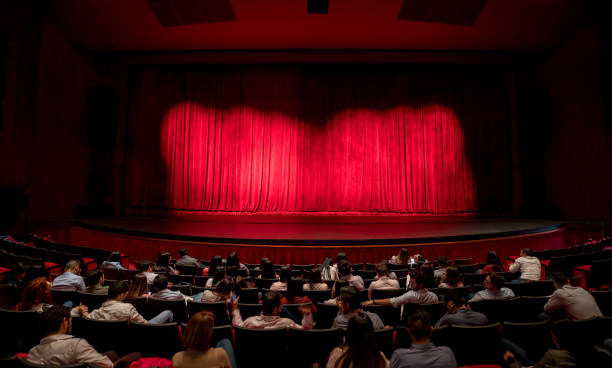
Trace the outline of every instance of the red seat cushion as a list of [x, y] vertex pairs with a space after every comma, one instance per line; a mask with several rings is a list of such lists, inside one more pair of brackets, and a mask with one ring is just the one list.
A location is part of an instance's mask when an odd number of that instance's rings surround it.
[[0, 274], [6, 273], [11, 271], [11, 269], [3, 267], [0, 267]]
[[48, 270], [52, 268], [60, 267], [60, 265], [56, 263], [50, 262], [44, 262], [45, 268]]
[[579, 265], [581, 266], [577, 266], [576, 269], [582, 271], [589, 272], [591, 267], [591, 265]]

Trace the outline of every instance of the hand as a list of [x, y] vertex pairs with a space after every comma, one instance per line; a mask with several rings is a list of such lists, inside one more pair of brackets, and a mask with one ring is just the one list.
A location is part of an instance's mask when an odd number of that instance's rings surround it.
[[301, 315], [306, 316], [312, 314], [312, 306], [310, 305], [302, 305], [297, 309], [303, 314]]
[[361, 303], [362, 308], [363, 307], [366, 307], [373, 304], [373, 301], [371, 300], [367, 300], [369, 301], [365, 301]]
[[80, 314], [86, 313], [88, 312], [88, 308], [87, 306], [82, 304], [81, 302], [80, 305], [76, 308], [78, 309]]
[[238, 309], [238, 304], [240, 296], [239, 296], [234, 300], [233, 300], [230, 302], [231, 306], [231, 310], [232, 312], [237, 309]]
[[504, 361], [505, 361], [510, 364], [513, 363], [514, 363], [515, 359], [514, 355], [509, 351], [508, 350], [504, 353], [503, 357]]

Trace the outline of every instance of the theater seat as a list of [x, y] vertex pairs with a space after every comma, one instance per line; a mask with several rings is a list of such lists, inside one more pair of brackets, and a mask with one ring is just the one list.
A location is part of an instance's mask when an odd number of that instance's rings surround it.
[[109, 321], [97, 320], [81, 317], [72, 317], [73, 335], [87, 340], [97, 351], [102, 352], [113, 350], [123, 353], [128, 352], [131, 341], [126, 339], [128, 330], [128, 320], [116, 321]]
[[507, 339], [517, 344], [521, 347], [526, 350], [527, 356], [531, 361], [537, 361], [547, 350], [555, 347], [551, 337], [549, 324], [549, 320], [533, 322], [524, 323], [503, 322], [502, 337]]
[[18, 362], [19, 366], [24, 367], [46, 368], [91, 368], [89, 367], [91, 366], [86, 363], [77, 364], [63, 365], [40, 365], [29, 362], [25, 359], [19, 359]]
[[215, 316], [215, 326], [226, 325], [231, 324], [231, 320], [228, 314], [227, 306], [225, 301], [220, 302], [208, 303], [197, 302], [193, 301], [189, 301], [188, 304], [189, 315], [192, 315], [202, 310], [207, 310], [212, 312]]
[[255, 304], [259, 302], [259, 292], [257, 288], [244, 288], [246, 289], [241, 289], [236, 293], [240, 296], [239, 302], [244, 303]]
[[236, 357], [238, 362], [238, 366], [249, 367], [284, 367], [288, 366], [289, 358], [287, 355], [288, 334], [286, 328], [255, 329], [235, 327], [235, 335]]
[[449, 345], [453, 351], [458, 365], [483, 364], [493, 364], [499, 362], [500, 325], [498, 322], [490, 325], [480, 326], [450, 326], [449, 333]]
[[328, 300], [331, 299], [331, 289], [326, 289], [328, 290], [306, 290], [302, 292], [304, 296], [309, 298], [314, 303], [323, 302]]
[[88, 307], [89, 311], [100, 308], [101, 305], [107, 300], [108, 296], [105, 294], [95, 294], [83, 292], [78, 292], [78, 300], [82, 303]]
[[2, 331], [0, 334], [0, 356], [9, 356], [19, 352], [27, 351], [37, 344], [42, 337], [40, 333], [38, 324], [39, 320], [39, 314], [34, 311], [15, 311], [0, 308], [0, 326], [2, 326]]
[[307, 330], [292, 328], [288, 329], [289, 345], [289, 355], [292, 361], [291, 366], [302, 367], [309, 367], [316, 363], [324, 366], [331, 350], [342, 343], [342, 334], [340, 330], [336, 329], [327, 329]]
[[169, 359], [177, 352], [183, 350], [178, 326], [177, 322], [161, 324], [152, 324], [131, 322], [129, 326], [128, 333], [130, 340], [130, 349], [141, 353], [147, 357], [163, 357]]
[[393, 327], [389, 327], [383, 329], [375, 330], [375, 334], [376, 342], [378, 349], [383, 352], [389, 360], [393, 351], [393, 341], [395, 329]]
[[260, 315], [262, 310], [262, 305], [257, 303], [258, 304], [256, 304], [239, 303], [238, 306], [242, 319], [245, 320], [250, 317]]
[[332, 327], [334, 320], [338, 314], [339, 310], [339, 306], [335, 305], [323, 303], [316, 303], [317, 311], [316, 316], [316, 322], [315, 329], [327, 329]]

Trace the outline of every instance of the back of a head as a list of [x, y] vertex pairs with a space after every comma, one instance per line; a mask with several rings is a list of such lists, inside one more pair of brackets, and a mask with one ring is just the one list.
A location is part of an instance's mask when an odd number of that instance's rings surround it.
[[78, 267], [80, 267], [80, 261], [75, 259], [72, 259], [68, 261], [65, 266], [64, 269], [65, 272], [71, 272], [77, 270]]
[[[216, 255], [212, 257], [209, 266], [209, 270], [213, 270], [218, 266], [222, 266], [222, 258], [220, 255]], [[210, 275], [210, 272], [209, 273]]]
[[380, 263], [376, 265], [375, 269], [377, 274], [380, 276], [384, 276], [388, 275], [388, 268], [385, 262], [380, 262]]
[[124, 280], [117, 280], [112, 283], [109, 287], [108, 292], [108, 299], [115, 299], [121, 294], [127, 292], [129, 288], [129, 284], [128, 281]]
[[349, 319], [346, 334], [346, 343], [347, 349], [339, 358], [336, 365], [338, 367], [368, 367], [381, 368], [387, 366], [378, 349], [376, 342], [373, 325], [369, 317], [364, 312], [357, 312]]
[[458, 307], [465, 306], [467, 303], [466, 299], [462, 296], [462, 294], [455, 290], [449, 290], [449, 291], [445, 293], [444, 298], [445, 305], [452, 301], [455, 306]]
[[233, 281], [229, 278], [225, 277], [217, 284], [215, 288], [215, 292], [221, 294], [225, 295], [229, 295], [233, 290], [234, 289], [234, 285]]
[[137, 298], [144, 294], [148, 289], [148, 282], [146, 276], [142, 274], [138, 274], [134, 276], [134, 277], [129, 286], [128, 291], [128, 298]]
[[190, 319], [183, 334], [183, 344], [188, 348], [200, 351], [204, 351], [208, 350], [211, 344], [211, 339], [215, 321], [215, 317], [213, 313], [209, 311], [201, 311], [194, 314]]
[[31, 309], [34, 305], [42, 303], [52, 304], [51, 286], [47, 279], [43, 277], [39, 277], [30, 281], [24, 288], [22, 292], [22, 297], [17, 309], [20, 310], [27, 310]]
[[349, 286], [349, 285], [348, 281], [344, 280], [336, 280], [334, 284], [333, 290], [335, 290], [335, 294], [336, 295], [332, 294], [332, 297], [336, 297], [340, 295], [340, 290], [344, 287]]
[[408, 264], [409, 262], [410, 256], [407, 248], [402, 248], [398, 254], [397, 259], [398, 257], [398, 263], [401, 264]]
[[280, 307], [281, 303], [281, 296], [279, 293], [275, 292], [269, 292], [264, 295], [264, 296], [262, 300], [262, 313], [265, 315], [271, 315], [274, 309], [275, 308]]
[[273, 279], [271, 278], [276, 278], [276, 271], [273, 264], [271, 260], [267, 259], [266, 258], [263, 262], [262, 267], [262, 272], [261, 277], [264, 278]]
[[185, 248], [184, 247], [180, 247], [182, 248], [179, 248], [178, 252], [181, 257], [185, 256], [186, 254], [187, 256], [187, 252]]
[[529, 248], [524, 248], [520, 251], [523, 253], [527, 256], [532, 256], [533, 253], [531, 249]]
[[351, 274], [351, 269], [350, 265], [347, 260], [343, 260], [339, 262], [338, 263], [338, 272], [339, 272], [341, 276], [346, 276], [350, 274]]
[[448, 265], [448, 261], [446, 256], [439, 256], [438, 259], [438, 263], [440, 267], [446, 267]]
[[340, 263], [340, 261], [345, 260], [347, 260], [347, 256], [345, 252], [338, 252], [336, 258], [336, 263]]
[[340, 298], [342, 302], [348, 304], [350, 310], [355, 310], [360, 309], [360, 301], [359, 294], [356, 288], [352, 286], [345, 286], [340, 289]]
[[289, 303], [294, 303], [294, 298], [303, 296], [303, 282], [301, 278], [296, 277], [292, 277], [288, 280], [287, 289], [287, 299], [291, 302]]
[[499, 257], [496, 253], [495, 251], [489, 250], [486, 258], [486, 262], [487, 264], [496, 265], [501, 265], [501, 262]]
[[145, 272], [154, 264], [149, 260], [142, 260], [139, 264], [139, 268], [140, 272]]
[[163, 251], [158, 254], [157, 260], [156, 262], [157, 266], [161, 266], [166, 267], [164, 266], [169, 266], [170, 258], [170, 253], [168, 252]]
[[223, 266], [219, 265], [214, 269], [212, 274], [213, 276], [213, 282], [218, 282], [222, 280], [225, 276], [225, 269]]
[[70, 318], [70, 308], [63, 306], [53, 306], [43, 311], [40, 317], [40, 325], [43, 335], [46, 336], [52, 333], [58, 332], [62, 323], [65, 318]]
[[238, 267], [240, 265], [238, 256], [236, 252], [231, 252], [227, 257], [226, 265], [231, 266], [229, 265], [234, 265]]
[[93, 286], [99, 283], [100, 279], [101, 278], [103, 274], [102, 270], [98, 268], [98, 269], [93, 270], [88, 272], [85, 278], [85, 283], [87, 287]]
[[564, 273], [556, 271], [551, 273], [551, 279], [555, 287], [555, 288], [559, 289], [561, 288], [569, 282], [568, 279]]
[[157, 292], [167, 289], [168, 285], [168, 278], [165, 274], [160, 274], [155, 277], [153, 284], [154, 288]]
[[281, 282], [288, 282], [291, 277], [291, 271], [289, 266], [282, 266], [279, 272], [279, 278]]
[[418, 290], [423, 288], [424, 280], [425, 282], [425, 277], [422, 272], [418, 272], [418, 271], [412, 273], [411, 278], [414, 279], [415, 285], [414, 289]]
[[112, 251], [114, 252], [111, 252], [108, 258], [108, 261], [111, 262], [121, 262], [121, 253], [117, 251]]
[[500, 288], [504, 287], [505, 281], [504, 277], [501, 276], [493, 272], [489, 273], [489, 274], [491, 281], [492, 286], [493, 286], [497, 289], [502, 289]]
[[450, 286], [457, 286], [461, 281], [461, 277], [459, 271], [456, 267], [451, 267], [447, 268], [446, 273], [445, 283], [449, 285]]
[[407, 326], [411, 334], [418, 340], [426, 339], [430, 338], [432, 331], [431, 321], [429, 315], [425, 310], [417, 309], [410, 315], [407, 322]]
[[233, 290], [237, 293], [242, 289], [250, 288], [250, 286], [245, 278], [241, 276], [238, 276], [234, 278], [233, 282], [234, 288]]
[[316, 267], [309, 271], [308, 282], [311, 284], [321, 283], [322, 282], [321, 273], [318, 268], [316, 268]]

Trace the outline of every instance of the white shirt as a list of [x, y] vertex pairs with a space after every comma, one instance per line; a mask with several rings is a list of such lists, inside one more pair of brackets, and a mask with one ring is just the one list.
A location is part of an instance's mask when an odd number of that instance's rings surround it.
[[510, 266], [509, 271], [513, 273], [520, 271], [521, 275], [520, 278], [526, 280], [531, 280], [535, 281], [540, 280], [541, 274], [541, 266], [540, 262], [536, 257], [530, 256], [516, 258], [514, 263]]

